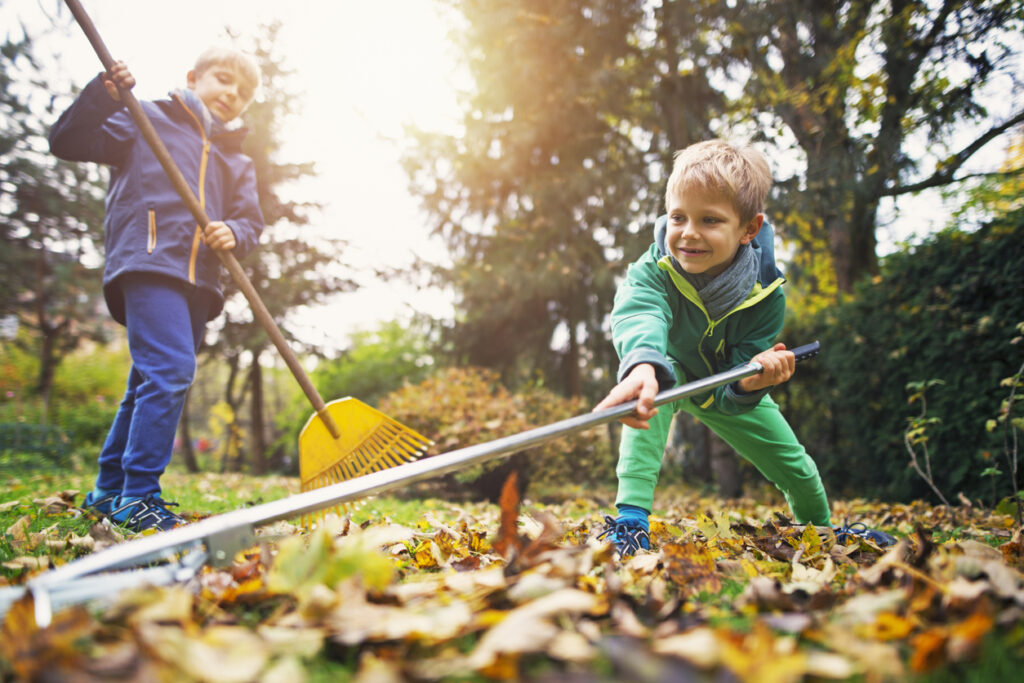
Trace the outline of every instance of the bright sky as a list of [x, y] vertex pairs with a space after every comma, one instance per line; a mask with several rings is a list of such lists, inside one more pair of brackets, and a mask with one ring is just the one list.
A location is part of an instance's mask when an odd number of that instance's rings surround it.
[[[289, 88], [299, 94], [299, 113], [283, 135], [282, 161], [315, 162], [319, 178], [303, 185], [301, 197], [324, 203], [323, 215], [313, 220], [313, 229], [350, 242], [341, 260], [362, 270], [355, 277], [363, 286], [358, 293], [340, 295], [330, 307], [304, 316], [304, 339], [325, 348], [344, 348], [346, 334], [418, 311], [451, 318], [451, 300], [435, 292], [419, 292], [403, 283], [381, 281], [373, 275], [373, 268], [405, 268], [417, 254], [436, 261], [444, 258], [444, 247], [428, 238], [426, 221], [407, 189], [407, 178], [397, 162], [401, 151], [395, 141], [406, 122], [431, 130], [452, 130], [457, 114], [454, 83], [454, 52], [447, 41], [446, 29], [433, 3], [422, 0], [318, 0], [293, 3], [267, 0], [181, 0], [171, 3], [148, 0], [81, 0], [113, 57], [125, 61], [137, 79], [136, 96], [143, 100], [163, 97], [170, 88], [185, 86], [185, 76], [198, 54], [210, 45], [223, 43], [225, 25], [242, 34], [241, 45], [261, 25], [278, 19], [283, 23], [276, 46], [286, 66], [296, 72]], [[37, 53], [52, 49], [60, 55], [55, 67], [58, 78], [82, 86], [102, 68], [85, 35], [76, 29], [72, 34], [37, 43]], [[45, 15], [72, 16], [60, 0], [41, 0], [0, 6], [0, 26], [15, 26], [18, 18], [30, 27], [47, 25]]]

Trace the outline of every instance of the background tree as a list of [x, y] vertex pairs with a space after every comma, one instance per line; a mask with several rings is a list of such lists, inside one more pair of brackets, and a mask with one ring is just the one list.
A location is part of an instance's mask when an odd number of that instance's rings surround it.
[[14, 315], [31, 334], [21, 336], [15, 343], [35, 346], [40, 363], [36, 389], [45, 406], [47, 416], [55, 372], [62, 359], [86, 339], [103, 339], [102, 317], [96, 311], [103, 306], [100, 292], [104, 187], [102, 174], [95, 166], [62, 162], [49, 154], [47, 141], [48, 125], [67, 103], [47, 95], [53, 89], [46, 83], [32, 55], [32, 40], [26, 35], [19, 40], [8, 37], [0, 48], [0, 267], [0, 316]]
[[636, 73], [647, 68], [631, 39], [642, 14], [642, 3], [616, 0], [593, 2], [476, 2], [451, 3], [466, 21], [457, 38], [477, 88], [463, 100], [462, 130], [453, 135], [417, 133], [404, 160], [415, 193], [421, 197], [435, 230], [446, 241], [454, 266], [433, 270], [438, 283], [456, 290], [459, 317], [445, 333], [458, 361], [498, 369], [506, 382], [514, 384], [540, 371], [561, 393], [580, 395], [587, 381], [601, 380], [581, 373], [581, 367], [604, 368], [610, 364], [610, 351], [602, 330], [623, 252], [634, 253], [645, 238], [637, 235], [660, 201], [646, 174], [645, 141], [634, 120], [649, 117], [649, 107], [630, 96]]
[[[603, 331], [615, 278], [648, 242], [651, 219], [662, 210], [661, 194], [673, 151], [713, 134], [752, 138], [779, 164], [770, 215], [793, 249], [788, 275], [796, 288], [831, 296], [848, 291], [859, 277], [877, 273], [877, 221], [883, 199], [960, 182], [978, 151], [1024, 119], [1024, 107], [994, 120], [986, 107], [996, 85], [1015, 83], [1012, 69], [1021, 55], [1019, 33], [1024, 16], [1020, 3], [1000, 0], [962, 2], [761, 0], [668, 0], [655, 6], [622, 0], [538, 2], [480, 1], [450, 4], [461, 21], [455, 35], [476, 88], [464, 98], [463, 128], [455, 135], [417, 134], [405, 161], [411, 184], [452, 252], [453, 267], [433, 270], [438, 282], [456, 289], [461, 317], [448, 332], [455, 351], [470, 362], [501, 370], [506, 382], [539, 369], [565, 393], [581, 392], [580, 359], [596, 371], [597, 383], [605, 382], [611, 361]], [[963, 142], [965, 129], [976, 133]]]
[[[952, 184], [969, 176], [964, 168], [984, 146], [1024, 120], [1020, 99], [1007, 115], [995, 119], [989, 111], [994, 85], [999, 85], [1003, 102], [1018, 76], [1024, 6], [1013, 0], [946, 0], [931, 2], [911, 0], [722, 0], [701, 3], [687, 1], [698, 22], [721, 43], [730, 84], [743, 87], [732, 116], [782, 152], [788, 139], [803, 161], [794, 175], [780, 178], [772, 209], [786, 237], [794, 242], [798, 270], [817, 279], [803, 284], [827, 293], [834, 287], [848, 294], [861, 276], [878, 274], [877, 223], [881, 200]], [[829, 256], [831, 269], [815, 268], [822, 255]], [[686, 30], [694, 21], [687, 16], [679, 29]], [[974, 131], [966, 140], [956, 134]]]

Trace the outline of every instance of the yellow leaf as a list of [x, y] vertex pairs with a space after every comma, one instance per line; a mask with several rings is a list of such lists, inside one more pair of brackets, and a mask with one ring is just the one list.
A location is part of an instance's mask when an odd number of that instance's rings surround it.
[[858, 631], [864, 636], [875, 640], [885, 641], [901, 640], [909, 636], [915, 627], [915, 622], [891, 612], [880, 612], [874, 622]]
[[425, 539], [413, 550], [413, 563], [418, 569], [435, 568], [440, 566], [444, 560], [440, 549], [434, 541], [429, 539]]
[[730, 527], [730, 523], [726, 512], [722, 511], [717, 511], [712, 513], [712, 518], [702, 514], [697, 514], [697, 524], [698, 528], [708, 541], [718, 538], [726, 540], [736, 538]]

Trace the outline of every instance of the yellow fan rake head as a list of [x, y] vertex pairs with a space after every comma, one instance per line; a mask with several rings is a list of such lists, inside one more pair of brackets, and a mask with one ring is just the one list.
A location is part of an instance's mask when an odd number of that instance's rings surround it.
[[433, 441], [356, 399], [349, 397], [327, 403], [325, 409], [336, 425], [339, 433], [338, 438], [334, 437], [318, 414], [313, 414], [299, 435], [300, 474], [302, 491], [311, 490], [417, 460], [425, 454]]

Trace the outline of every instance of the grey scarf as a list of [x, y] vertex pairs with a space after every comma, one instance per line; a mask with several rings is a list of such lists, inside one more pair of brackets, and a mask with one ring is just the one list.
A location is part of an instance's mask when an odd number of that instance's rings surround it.
[[711, 319], [717, 320], [747, 298], [755, 284], [758, 270], [758, 260], [750, 244], [742, 244], [739, 248], [733, 261], [728, 268], [717, 276], [709, 277], [702, 274], [693, 275], [685, 272], [673, 258], [673, 267], [688, 281], [695, 287]]

